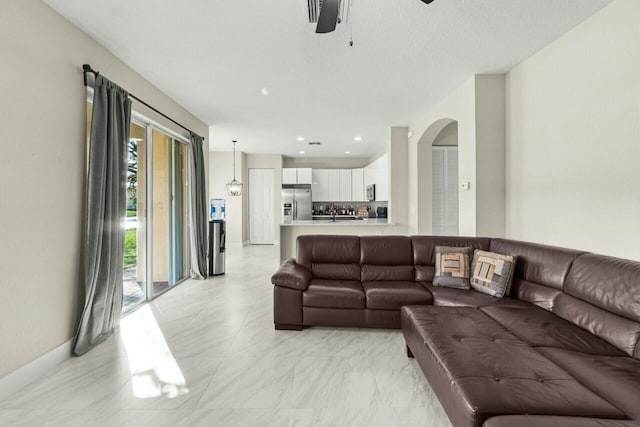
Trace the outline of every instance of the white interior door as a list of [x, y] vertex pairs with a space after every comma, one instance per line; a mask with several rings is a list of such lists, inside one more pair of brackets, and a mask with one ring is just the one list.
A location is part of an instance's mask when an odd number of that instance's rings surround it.
[[274, 244], [275, 238], [275, 205], [274, 201], [275, 195], [275, 176], [274, 169], [249, 169], [249, 224], [250, 244]]

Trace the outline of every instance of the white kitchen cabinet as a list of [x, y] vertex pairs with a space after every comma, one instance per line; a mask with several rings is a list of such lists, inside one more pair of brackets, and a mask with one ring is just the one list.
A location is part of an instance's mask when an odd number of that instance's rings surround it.
[[312, 184], [312, 168], [282, 168], [282, 184]]
[[389, 173], [388, 158], [388, 154], [385, 154], [378, 159], [377, 169], [376, 196], [376, 201], [389, 201]]
[[352, 201], [352, 173], [351, 169], [339, 169], [339, 201]]
[[312, 169], [310, 168], [297, 168], [297, 184], [312, 184]]
[[339, 201], [340, 197], [340, 169], [328, 169], [328, 197], [327, 201]]
[[364, 168], [351, 169], [352, 176], [351, 187], [352, 196], [352, 200], [358, 202], [365, 201], [364, 180]]
[[283, 168], [282, 171], [282, 184], [297, 184], [297, 172], [296, 168]]
[[312, 201], [319, 201], [323, 202], [330, 201], [329, 194], [329, 169], [312, 169]]

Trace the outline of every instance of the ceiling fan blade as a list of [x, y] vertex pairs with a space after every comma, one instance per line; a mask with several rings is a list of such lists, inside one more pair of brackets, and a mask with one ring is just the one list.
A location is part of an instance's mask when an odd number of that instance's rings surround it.
[[316, 30], [316, 33], [326, 33], [334, 31], [336, 27], [338, 18], [340, 0], [323, 0], [322, 5], [318, 19]]

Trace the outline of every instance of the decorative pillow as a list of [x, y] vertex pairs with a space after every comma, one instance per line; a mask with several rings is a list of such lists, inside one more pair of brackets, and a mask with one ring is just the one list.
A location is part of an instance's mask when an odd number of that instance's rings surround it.
[[491, 295], [495, 297], [501, 298], [509, 293], [514, 274], [517, 256], [506, 255], [478, 250], [476, 250], [474, 254], [471, 270], [472, 271], [471, 286], [474, 290]]
[[470, 261], [473, 248], [469, 247], [454, 247], [436, 246], [435, 253], [436, 258], [435, 265], [435, 276], [433, 281], [433, 285], [462, 289], [470, 289]]

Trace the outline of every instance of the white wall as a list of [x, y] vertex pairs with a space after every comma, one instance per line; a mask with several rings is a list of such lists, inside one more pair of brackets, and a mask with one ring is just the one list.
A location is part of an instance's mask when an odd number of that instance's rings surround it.
[[215, 151], [210, 154], [209, 162], [210, 166], [209, 187], [209, 199], [214, 198], [221, 198], [226, 200], [226, 228], [227, 234], [226, 238], [228, 243], [236, 243], [241, 244], [247, 239], [245, 215], [246, 215], [246, 204], [243, 199], [245, 200], [248, 188], [246, 178], [244, 172], [246, 165], [246, 157], [244, 153], [240, 152], [236, 152], [236, 178], [243, 183], [243, 191], [241, 196], [231, 196], [227, 195], [227, 191], [226, 184], [233, 179], [233, 152], [225, 152]]
[[442, 130], [453, 121], [458, 121], [459, 170], [459, 182], [466, 181], [471, 181], [470, 190], [460, 193], [459, 202], [459, 225], [460, 235], [474, 236], [476, 232], [476, 226], [475, 222], [476, 214], [475, 149], [476, 145], [475, 138], [475, 94], [476, 80], [473, 76], [446, 98], [411, 125], [412, 135], [409, 142], [409, 233], [431, 234], [432, 225], [432, 211], [431, 207], [432, 193], [431, 153], [433, 141]]
[[465, 236], [483, 236], [502, 237], [505, 233], [505, 169], [504, 152], [505, 148], [504, 125], [504, 75], [475, 75], [411, 125], [412, 136], [409, 142], [409, 233], [432, 234], [432, 145], [440, 133], [453, 122], [457, 122], [458, 138], [459, 183], [470, 182], [469, 190], [459, 190], [459, 234]]
[[[0, 5], [0, 139], [2, 146], [0, 179], [0, 303], [0, 377], [10, 372], [73, 338], [84, 299], [83, 286], [79, 279], [83, 195], [86, 158], [86, 97], [82, 79], [81, 64], [89, 63], [109, 78], [203, 136], [209, 132], [207, 126], [43, 3], [39, 1], [3, 0]], [[140, 112], [169, 127], [175, 128], [160, 117], [140, 107]]]
[[507, 235], [511, 238], [559, 245], [640, 260], [640, 188], [640, 45], [640, 0], [617, 0], [509, 72], [506, 79], [507, 120], [507, 202], [506, 217]]
[[408, 127], [391, 127], [390, 131], [388, 149], [389, 158], [388, 163], [388, 180], [389, 196], [388, 207], [389, 221], [398, 226], [396, 232], [404, 234], [408, 231], [408, 202], [409, 196], [408, 183], [409, 177], [408, 166], [409, 160], [408, 151], [409, 147], [408, 138]]

